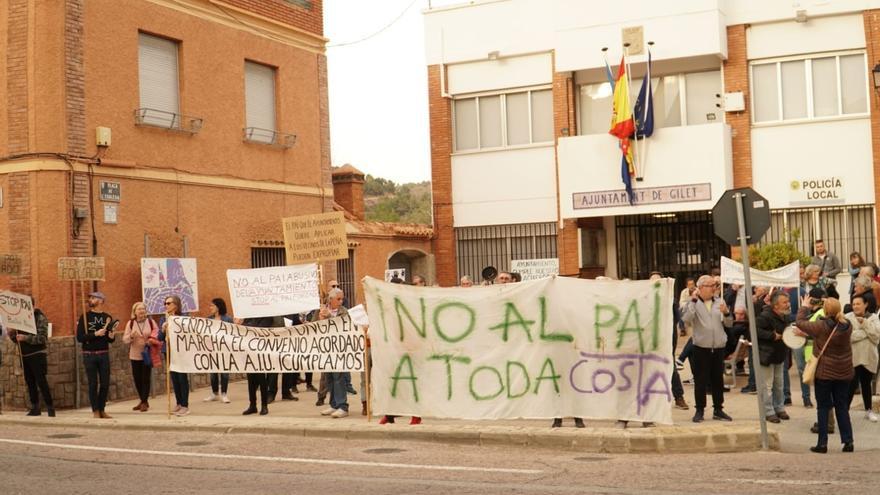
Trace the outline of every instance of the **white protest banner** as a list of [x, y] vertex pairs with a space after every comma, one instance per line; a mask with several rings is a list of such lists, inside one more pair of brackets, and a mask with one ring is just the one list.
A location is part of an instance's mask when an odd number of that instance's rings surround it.
[[369, 320], [368, 315], [363, 305], [360, 304], [348, 309], [348, 312], [352, 320], [355, 325], [364, 326], [369, 326]]
[[290, 327], [272, 328], [262, 328], [237, 325], [220, 320], [177, 316], [171, 318], [169, 326], [169, 338], [171, 353], [171, 371], [186, 373], [217, 372], [248, 373], [281, 373], [305, 371], [315, 372], [346, 371], [356, 372], [364, 370], [365, 337], [352, 323], [348, 314], [338, 317]]
[[9, 328], [27, 333], [33, 334], [37, 333], [36, 329], [33, 304], [30, 296], [20, 294], [8, 291], [0, 291], [0, 312], [3, 316], [5, 322], [4, 326]]
[[[800, 283], [800, 274], [799, 276], [800, 264], [798, 260], [785, 266], [773, 270], [765, 271], [750, 268], [752, 286], [783, 287], [799, 287]], [[729, 258], [721, 256], [721, 279], [723, 283], [745, 285], [743, 265]]]
[[373, 410], [386, 414], [468, 419], [496, 419], [573, 417], [650, 421], [671, 425], [672, 390], [673, 281], [597, 281], [556, 277], [529, 282], [468, 288], [427, 288], [385, 283], [368, 277], [364, 279], [371, 324]]
[[320, 307], [318, 266], [314, 263], [303, 265], [282, 266], [253, 269], [227, 269], [227, 279], [234, 315], [238, 318], [244, 318], [285, 315], [310, 311]]
[[386, 269], [384, 273], [384, 280], [389, 283], [395, 276], [401, 280], [405, 280], [406, 269], [402, 268], [396, 269]]
[[559, 262], [558, 258], [544, 258], [546, 259], [511, 260], [510, 271], [518, 273], [522, 276], [522, 281], [537, 280], [559, 274]]

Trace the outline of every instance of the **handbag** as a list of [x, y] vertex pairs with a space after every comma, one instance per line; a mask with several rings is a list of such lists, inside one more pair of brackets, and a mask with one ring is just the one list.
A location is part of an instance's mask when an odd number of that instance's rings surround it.
[[815, 380], [815, 375], [817, 370], [819, 359], [821, 358], [834, 335], [837, 329], [837, 325], [836, 324], [825, 344], [821, 350], [819, 355], [807, 362], [802, 377], [802, 382], [809, 385], [813, 385]]
[[143, 364], [148, 367], [152, 367], [153, 365], [152, 360], [151, 349], [149, 344], [145, 344], [145, 345], [142, 351], [142, 356]]

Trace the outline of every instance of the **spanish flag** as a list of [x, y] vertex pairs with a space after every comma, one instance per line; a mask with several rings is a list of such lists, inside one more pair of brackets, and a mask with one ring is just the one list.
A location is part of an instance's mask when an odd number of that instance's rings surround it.
[[635, 126], [630, 103], [628, 83], [625, 70], [625, 60], [622, 58], [618, 71], [616, 83], [614, 84], [613, 101], [613, 113], [609, 133], [623, 140], [631, 138], [635, 130]]

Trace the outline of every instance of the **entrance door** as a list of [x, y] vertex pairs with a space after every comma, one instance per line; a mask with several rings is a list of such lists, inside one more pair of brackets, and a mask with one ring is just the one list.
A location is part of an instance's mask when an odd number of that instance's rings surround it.
[[712, 268], [720, 266], [720, 256], [730, 256], [730, 246], [715, 236], [710, 212], [704, 211], [621, 216], [616, 217], [616, 226], [618, 273], [621, 278], [646, 279], [652, 271], [658, 271], [669, 277], [675, 277], [677, 290], [681, 288], [686, 277], [709, 273]]

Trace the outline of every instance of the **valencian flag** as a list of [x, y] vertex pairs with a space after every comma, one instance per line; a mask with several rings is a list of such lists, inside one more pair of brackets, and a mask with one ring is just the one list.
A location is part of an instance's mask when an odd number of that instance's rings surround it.
[[617, 80], [614, 85], [613, 100], [613, 112], [609, 134], [618, 137], [620, 149], [622, 153], [621, 172], [621, 177], [625, 187], [630, 204], [634, 203], [634, 195], [632, 187], [632, 179], [635, 174], [633, 151], [631, 147], [631, 139], [635, 131], [635, 124], [630, 106], [629, 91], [625, 67], [625, 61], [623, 57], [618, 69]]

